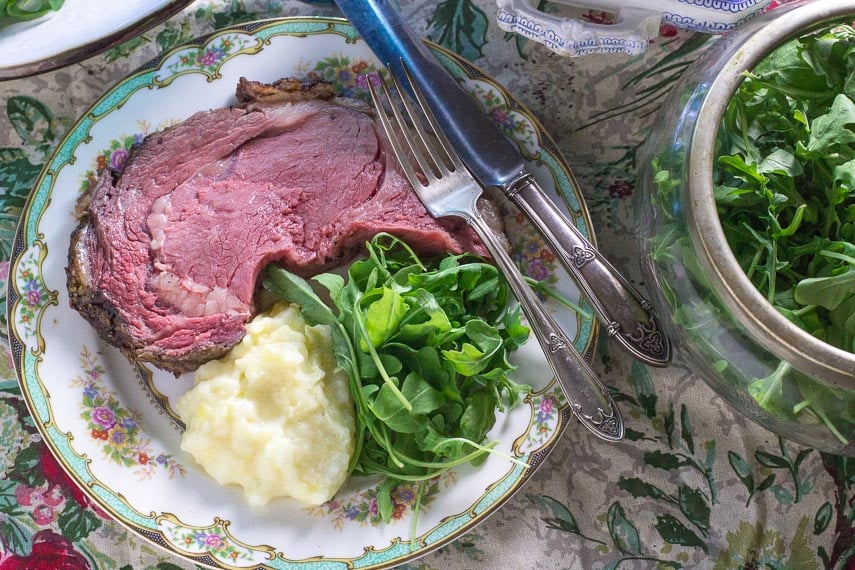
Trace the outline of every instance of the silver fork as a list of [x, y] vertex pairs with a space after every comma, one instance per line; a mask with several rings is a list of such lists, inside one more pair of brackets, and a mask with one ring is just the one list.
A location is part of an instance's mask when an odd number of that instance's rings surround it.
[[[505, 276], [521, 307], [575, 415], [585, 427], [602, 439], [617, 441], [624, 437], [624, 427], [621, 415], [614, 401], [595, 373], [546, 310], [519, 270], [479, 212], [477, 202], [483, 189], [467, 170], [446, 138], [422, 95], [409, 73], [405, 71], [418, 106], [410, 101], [401, 86], [391, 74], [393, 85], [400, 97], [394, 98], [385, 80], [380, 75], [379, 88], [368, 81], [372, 98], [387, 138], [408, 180], [429, 212], [435, 217], [454, 216], [463, 218], [476, 232]], [[391, 117], [383, 105], [384, 98], [392, 112]]]

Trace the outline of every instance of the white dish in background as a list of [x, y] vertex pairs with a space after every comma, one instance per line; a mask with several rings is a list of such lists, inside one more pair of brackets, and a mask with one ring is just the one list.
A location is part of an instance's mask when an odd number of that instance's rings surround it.
[[0, 28], [0, 79], [8, 79], [35, 74], [80, 61], [112, 46], [132, 38], [171, 16], [193, 1], [191, 0], [67, 0], [60, 9], [36, 20], [14, 23]]
[[[336, 569], [391, 566], [415, 558], [464, 534], [510, 498], [540, 466], [570, 419], [570, 412], [536, 343], [530, 342], [513, 355], [520, 368], [514, 379], [533, 386], [525, 402], [511, 412], [500, 414], [489, 438], [500, 440], [499, 450], [529, 464], [528, 469], [493, 455], [480, 467], [462, 466], [431, 482], [414, 527], [412, 490], [402, 486], [395, 494], [396, 514], [389, 525], [377, 520], [373, 481], [352, 478], [330, 503], [309, 509], [290, 499], [279, 499], [262, 508], [252, 509], [239, 489], [217, 485], [179, 447], [182, 427], [168, 404], [192, 386], [192, 378], [132, 365], [118, 351], [102, 342], [93, 328], [68, 306], [65, 269], [76, 201], [97, 165], [115, 165], [127, 157], [127, 148], [147, 134], [199, 111], [233, 104], [238, 77], [270, 82], [284, 76], [318, 76], [332, 81], [342, 94], [364, 96], [358, 75], [377, 68], [373, 54], [344, 20], [324, 18], [285, 18], [229, 28], [167, 53], [119, 83], [82, 115], [43, 170], [22, 216], [10, 265], [9, 321], [12, 349], [22, 392], [44, 441], [66, 471], [106, 511], [137, 534], [182, 558], [214, 568], [278, 568]], [[593, 230], [578, 186], [554, 144], [535, 119], [502, 88], [449, 52], [433, 47], [442, 61], [518, 146], [542, 187], [564, 206], [570, 219], [593, 241]], [[533, 277], [549, 281], [565, 296], [579, 303], [582, 295], [550, 257], [530, 226], [509, 212], [506, 229], [518, 259]], [[595, 322], [563, 309], [555, 315], [583, 354], [591, 355], [596, 337]], [[573, 436], [592, 437], [583, 430]]]
[[770, 4], [771, 0], [553, 0], [558, 3], [613, 14], [614, 22], [607, 24], [596, 23], [579, 18], [567, 18], [542, 10], [539, 2], [532, 0], [498, 0], [497, 23], [501, 28], [541, 43], [557, 54], [571, 57], [602, 53], [636, 55], [645, 52], [650, 42], [659, 35], [660, 24], [664, 23], [699, 32], [717, 34], [726, 33], [760, 13]]

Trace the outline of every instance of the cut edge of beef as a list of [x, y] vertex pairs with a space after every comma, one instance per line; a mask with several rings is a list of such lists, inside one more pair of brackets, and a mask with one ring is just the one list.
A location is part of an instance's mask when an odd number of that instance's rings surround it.
[[78, 255], [69, 255], [69, 262], [66, 268], [67, 284], [70, 306], [80, 313], [98, 333], [104, 341], [120, 350], [125, 357], [132, 362], [138, 361], [150, 363], [177, 376], [183, 373], [192, 371], [205, 362], [224, 356], [239, 340], [231, 344], [209, 344], [200, 346], [193, 350], [193, 359], [166, 359], [163, 352], [150, 350], [130, 333], [120, 313], [108, 297], [91, 284], [89, 271], [84, 267], [88, 256], [79, 254], [88, 251], [82, 241], [88, 238], [91, 226], [87, 225], [89, 216], [86, 212], [81, 218], [81, 222], [71, 235], [70, 252], [78, 252]]

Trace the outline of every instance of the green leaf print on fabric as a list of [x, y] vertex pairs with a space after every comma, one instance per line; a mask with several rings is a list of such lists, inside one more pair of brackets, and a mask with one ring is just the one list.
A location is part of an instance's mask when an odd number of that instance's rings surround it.
[[673, 403], [669, 403], [668, 410], [663, 419], [664, 428], [668, 445], [674, 452], [668, 452], [660, 450], [649, 451], [644, 453], [644, 461], [649, 466], [665, 470], [679, 470], [689, 467], [699, 472], [706, 481], [709, 493], [709, 501], [713, 504], [718, 502], [717, 494], [713, 472], [716, 454], [716, 442], [712, 440], [704, 441], [703, 448], [706, 452], [703, 457], [696, 456], [696, 448], [690, 422], [688, 409], [685, 404], [681, 405], [680, 422], [680, 440], [675, 443], [674, 434], [676, 427], [676, 420]]
[[639, 478], [626, 478], [621, 476], [618, 482], [618, 488], [628, 492], [635, 498], [647, 498], [660, 499], [666, 497], [665, 493], [653, 485], [644, 481]]
[[609, 532], [616, 547], [622, 552], [626, 554], [641, 554], [642, 550], [640, 537], [637, 528], [627, 518], [624, 510], [619, 502], [614, 502], [609, 509], [608, 514], [608, 524]]
[[8, 480], [0, 481], [0, 512], [8, 514], [12, 514], [19, 511], [18, 506], [17, 508], [18, 501], [15, 495], [15, 490], [17, 486], [16, 482]]
[[661, 469], [670, 470], [678, 469], [685, 466], [689, 465], [689, 463], [679, 455], [658, 450], [644, 453], [644, 460], [647, 465]]
[[755, 480], [751, 468], [747, 463], [742, 456], [732, 451], [728, 451], [728, 460], [731, 467], [734, 472], [746, 488], [748, 492], [748, 497], [744, 506], [748, 507], [755, 494], [764, 491], [774, 484], [776, 477], [774, 473], [767, 476], [761, 481], [759, 485], [755, 485]]
[[638, 478], [627, 478], [621, 477], [618, 482], [618, 487], [628, 492], [635, 498], [650, 498], [670, 504], [678, 508], [691, 524], [695, 526], [704, 536], [708, 535], [711, 511], [704, 494], [698, 490], [685, 485], [679, 485], [676, 495], [669, 494], [657, 487]]
[[820, 454], [826, 471], [832, 478], [835, 484], [834, 523], [835, 540], [830, 553], [823, 550], [819, 553], [825, 563], [825, 567], [833, 569], [850, 568], [852, 560], [855, 559], [855, 509], [853, 505], [855, 501], [855, 458], [846, 457], [827, 454]]
[[685, 405], [681, 405], [681, 436], [687, 447], [690, 454], [694, 455], [695, 451], [691, 425], [689, 420], [688, 409]]
[[[10, 221], [17, 222], [17, 215], [26, 202], [26, 198], [41, 168], [41, 163], [33, 164], [30, 160], [34, 154], [38, 160], [43, 160], [56, 143], [57, 137], [57, 122], [54, 116], [44, 104], [30, 97], [24, 96], [13, 96], [7, 101], [6, 110], [7, 118], [22, 142], [24, 148], [12, 147], [0, 149], [0, 213], [14, 216]], [[7, 249], [10, 245], [6, 235], [0, 235], [3, 247]], [[0, 230], [5, 229], [7, 219], [0, 221]], [[6, 252], [4, 259], [9, 257]]]
[[684, 71], [695, 61], [689, 57], [702, 48], [710, 41], [710, 36], [705, 34], [694, 34], [668, 55], [660, 59], [653, 65], [636, 73], [621, 85], [620, 92], [629, 92], [636, 88], [634, 95], [621, 98], [627, 102], [591, 115], [589, 121], [576, 129], [582, 130], [626, 114], [631, 114], [644, 118], [653, 115], [659, 108], [665, 96]]
[[196, 19], [212, 25], [216, 29], [254, 20], [279, 16], [282, 11], [281, 1], [276, 0], [268, 0], [262, 3], [257, 2], [253, 4], [260, 4], [259, 9], [247, 9], [247, 3], [243, 0], [231, 0], [214, 9], [210, 6], [200, 7], [195, 13]]
[[[614, 545], [623, 556], [613, 560], [606, 566], [604, 570], [617, 570], [623, 563], [633, 561], [656, 563], [656, 568], [680, 569], [684, 566], [678, 562], [647, 555], [643, 551], [642, 539], [637, 527], [627, 516], [623, 506], [618, 502], [614, 502], [610, 507], [607, 514], [595, 518], [607, 521], [610, 536]], [[553, 498], [545, 495], [530, 495], [526, 495], [532, 502], [548, 508], [554, 516], [541, 518], [547, 524], [547, 528], [565, 531], [598, 544], [597, 551], [604, 554], [610, 554], [611, 550], [605, 542], [583, 535], [580, 530], [578, 524], [567, 506]]]
[[814, 522], [814, 535], [820, 535], [828, 528], [833, 516], [833, 509], [831, 503], [827, 501], [819, 509], [816, 514]]
[[[23, 148], [15, 147], [0, 148], [0, 261], [7, 261], [11, 254], [11, 249], [21, 210], [25, 205], [27, 196], [41, 169], [41, 162], [56, 144], [58, 125], [54, 116], [45, 104], [31, 97], [25, 96], [11, 96], [6, 103], [6, 113], [8, 121], [22, 142]], [[0, 338], [6, 338], [7, 333], [6, 311], [0, 313]], [[0, 282], [0, 304], [5, 306], [7, 298], [5, 282]], [[5, 267], [1, 279], [6, 280]], [[35, 164], [31, 161], [33, 157], [39, 162]]]
[[57, 521], [62, 535], [72, 542], [76, 542], [86, 537], [92, 532], [97, 529], [102, 525], [102, 520], [97, 517], [92, 511], [84, 509], [74, 501], [67, 501], [66, 507], [59, 516]]
[[541, 517], [541, 520], [545, 522], [548, 528], [554, 529], [573, 534], [585, 539], [603, 545], [607, 544], [605, 542], [586, 536], [582, 532], [574, 516], [567, 506], [552, 497], [545, 495], [540, 495], [526, 494], [527, 498], [534, 504], [544, 507], [550, 511], [552, 515], [551, 517]]
[[674, 448], [673, 440], [673, 436], [675, 425], [675, 415], [673, 406], [673, 402], [669, 402], [668, 409], [663, 419], [665, 432], [667, 440], [668, 448]]
[[19, 556], [26, 556], [31, 552], [33, 543], [33, 532], [14, 517], [0, 512], [0, 547], [7, 551]]
[[773, 494], [783, 504], [799, 503], [802, 497], [813, 489], [815, 482], [811, 478], [804, 476], [800, 473], [800, 467], [813, 450], [808, 448], [801, 449], [795, 459], [791, 458], [786, 442], [778, 437], [780, 455], [775, 454], [758, 449], [755, 453], [755, 458], [761, 465], [770, 469], [787, 470], [793, 482], [793, 493], [783, 484], [770, 485]]
[[669, 514], [657, 516], [655, 528], [663, 539], [670, 544], [700, 548], [706, 553], [708, 553], [708, 548], [705, 542], [675, 517]]
[[680, 510], [692, 524], [699, 528], [706, 537], [709, 533], [711, 511], [706, 498], [702, 492], [698, 490], [685, 485], [680, 485], [678, 493]]
[[0, 553], [4, 550], [11, 552], [17, 555], [28, 555], [32, 547], [32, 542], [35, 529], [31, 519], [27, 519], [23, 510], [19, 505], [19, 500], [16, 494], [18, 483], [7, 479], [0, 482]]
[[[7, 351], [0, 350], [0, 393], [16, 397], [9, 400], [10, 402], [21, 396], [20, 384], [15, 378], [14, 366], [10, 355]], [[20, 417], [25, 421], [31, 417], [27, 412]]]
[[429, 35], [430, 39], [471, 61], [478, 59], [483, 55], [482, 48], [486, 42], [487, 18], [483, 11], [473, 4], [472, 0], [445, 0], [438, 5], [428, 24], [432, 31]]
[[190, 40], [194, 37], [188, 22], [185, 20], [179, 23], [172, 21], [167, 22], [163, 30], [158, 33], [155, 38], [155, 42], [160, 51], [164, 52]]
[[104, 56], [106, 61], [111, 63], [129, 56], [137, 48], [150, 42], [151, 40], [146, 34], [135, 37], [106, 51]]
[[19, 479], [31, 487], [39, 486], [45, 479], [38, 468], [39, 464], [39, 450], [37, 446], [32, 445], [22, 451], [15, 460], [15, 464], [11, 471], [6, 474], [14, 474]]
[[633, 360], [631, 367], [631, 374], [630, 378], [636, 395], [636, 399], [647, 417], [653, 419], [656, 415], [656, 406], [658, 398], [650, 373], [647, 368], [637, 360]]
[[[0, 473], [5, 473], [14, 466], [17, 456], [29, 443], [29, 435], [18, 420], [18, 413], [16, 409], [4, 400], [0, 399]], [[0, 509], [2, 509], [2, 503], [0, 503]]]
[[[437, 551], [437, 555], [442, 557], [451, 556], [464, 557], [470, 561], [483, 562], [488, 558], [484, 548], [489, 546], [485, 544], [485, 537], [483, 533], [476, 530], [473, 530], [447, 545], [440, 547]], [[403, 570], [430, 570], [434, 567], [424, 564], [420, 565], [404, 564], [399, 567]]]
[[25, 96], [13, 96], [8, 99], [6, 107], [7, 116], [13, 127], [25, 146], [32, 147], [45, 151], [47, 147], [51, 147], [56, 139], [56, 134], [54, 128], [54, 117], [48, 108], [42, 103], [35, 99]]

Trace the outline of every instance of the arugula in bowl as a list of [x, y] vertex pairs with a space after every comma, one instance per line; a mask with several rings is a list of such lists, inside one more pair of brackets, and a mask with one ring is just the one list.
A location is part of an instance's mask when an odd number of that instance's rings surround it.
[[[743, 271], [771, 305], [793, 323], [832, 346], [855, 353], [855, 29], [845, 24], [793, 40], [776, 49], [745, 77], [728, 106], [719, 129], [714, 169], [715, 197], [723, 231]], [[829, 388], [803, 376], [796, 378], [799, 389], [789, 413], [811, 412], [825, 423], [842, 442], [846, 440], [841, 426], [855, 425], [855, 393]], [[785, 362], [769, 376], [755, 379], [748, 389], [761, 406], [767, 409], [774, 404], [790, 371]]]

